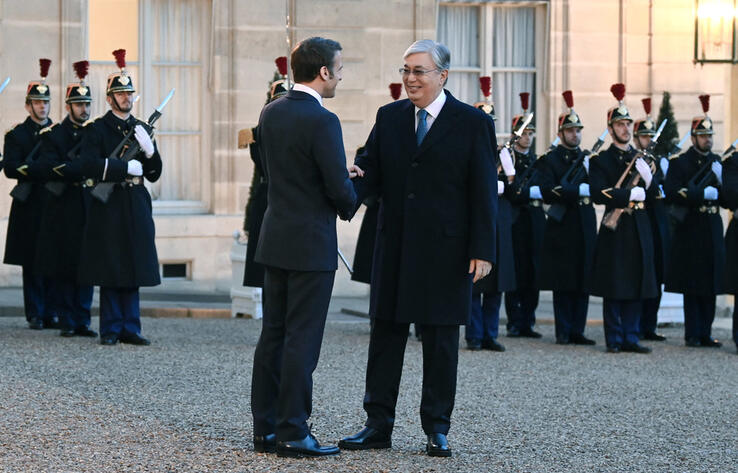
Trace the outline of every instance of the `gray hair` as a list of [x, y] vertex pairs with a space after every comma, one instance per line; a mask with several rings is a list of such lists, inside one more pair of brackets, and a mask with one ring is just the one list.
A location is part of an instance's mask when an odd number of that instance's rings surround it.
[[406, 58], [412, 54], [421, 53], [428, 53], [431, 57], [437, 69], [441, 71], [450, 69], [450, 51], [444, 44], [428, 39], [415, 41], [405, 52], [403, 58]]

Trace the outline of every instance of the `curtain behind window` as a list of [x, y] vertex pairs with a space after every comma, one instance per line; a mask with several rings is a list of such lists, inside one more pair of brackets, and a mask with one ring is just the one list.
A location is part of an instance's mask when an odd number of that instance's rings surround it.
[[471, 103], [478, 101], [481, 97], [478, 80], [480, 73], [479, 26], [480, 8], [475, 6], [447, 6], [441, 5], [439, 9], [438, 34], [439, 41], [447, 46], [451, 53], [451, 68], [446, 88], [458, 99], [464, 102]]

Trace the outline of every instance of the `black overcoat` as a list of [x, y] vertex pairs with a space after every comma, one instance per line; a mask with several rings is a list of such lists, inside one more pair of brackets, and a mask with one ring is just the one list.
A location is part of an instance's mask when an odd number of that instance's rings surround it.
[[[109, 111], [86, 127], [80, 157], [85, 175], [98, 181], [113, 182], [117, 183], [107, 203], [102, 202], [94, 198], [90, 200], [83, 240], [79, 272], [80, 284], [131, 288], [143, 286], [154, 286], [160, 283], [159, 265], [155, 244], [155, 232], [150, 194], [144, 185], [127, 183], [127, 163], [117, 158], [106, 159], [123, 138], [126, 132], [140, 122], [131, 115], [125, 122]], [[137, 156], [143, 167], [143, 177], [150, 182], [158, 181], [162, 170], [162, 161], [155, 144], [155, 152], [148, 160], [142, 151]]]
[[[537, 275], [540, 269], [540, 264], [546, 219], [541, 200], [534, 201], [530, 199], [530, 186], [540, 186], [540, 173], [535, 155], [531, 152], [525, 154], [515, 151], [515, 159], [516, 175], [511, 187], [511, 192], [508, 193], [513, 212], [512, 236], [515, 264], [515, 271], [518, 289], [538, 289]], [[534, 168], [525, 180], [524, 173], [532, 164]]]
[[[52, 127], [50, 131], [42, 134], [42, 144], [39, 157], [39, 162], [46, 181], [63, 182], [65, 187], [62, 194], [58, 196], [48, 192], [40, 223], [40, 231], [37, 246], [36, 271], [40, 274], [57, 279], [76, 281], [87, 208], [89, 203], [89, 188], [83, 186], [84, 176], [79, 158], [80, 146], [85, 127], [74, 124], [67, 116], [61, 123]], [[68, 156], [71, 151], [73, 156]]]
[[650, 219], [654, 238], [655, 263], [657, 284], [661, 286], [664, 282], [671, 245], [672, 236], [670, 219], [663, 189], [664, 176], [659, 166], [655, 175], [661, 184], [658, 194], [649, 204], [646, 209]]
[[[580, 149], [570, 150], [560, 145], [539, 160], [541, 190], [545, 204], [562, 203], [567, 207], [561, 222], [551, 218], [547, 218], [544, 234], [539, 279], [540, 289], [584, 293], [588, 292], [597, 230], [595, 212], [590, 199], [579, 198], [579, 183], [574, 183], [570, 186], [561, 186], [561, 180], [580, 153]], [[586, 174], [581, 182], [589, 182]]]
[[[677, 158], [671, 160], [664, 186], [667, 202], [687, 208], [688, 212], [683, 222], [677, 222], [674, 231], [668, 267], [665, 279], [665, 287], [667, 291], [692, 295], [709, 296], [724, 293], [725, 258], [726, 258], [722, 219], [719, 213], [700, 212], [700, 208], [707, 206], [717, 206], [720, 202], [705, 202], [703, 190], [687, 184], [707, 160], [720, 159], [713, 152], [705, 156], [700, 154], [692, 147]], [[722, 188], [719, 188], [719, 198], [724, 198]]]
[[462, 325], [467, 322], [471, 299], [472, 279], [468, 272], [471, 259], [479, 259], [496, 263], [495, 244], [496, 187], [494, 166], [496, 149], [492, 123], [483, 112], [458, 101], [446, 91], [446, 102], [420, 145], [416, 145], [415, 124], [415, 107], [408, 99], [400, 100], [380, 108], [366, 145], [366, 154], [357, 157], [356, 164], [366, 171], [364, 178], [353, 180], [361, 199], [376, 192], [382, 200], [379, 218], [371, 287], [370, 314], [374, 317], [396, 321], [441, 325]]
[[[40, 147], [34, 154], [30, 161], [26, 162], [31, 152], [39, 141], [41, 131], [52, 125], [50, 120], [43, 126], [38, 124], [29, 117], [6, 133], [4, 144], [4, 172], [8, 178], [17, 180], [18, 183], [31, 183], [32, 187], [27, 200], [22, 202], [14, 198], [11, 205], [8, 222], [4, 259], [4, 264], [26, 266], [31, 268], [35, 266], [36, 246], [40, 229], [40, 224], [46, 193], [43, 187], [43, 174], [39, 169], [38, 159]], [[25, 164], [29, 165], [22, 172], [17, 169]]]
[[723, 162], [723, 184], [722, 188], [723, 192], [723, 203], [725, 207], [731, 210], [733, 214], [727, 229], [725, 236], [726, 258], [725, 292], [734, 295], [738, 294], [738, 224], [735, 213], [738, 209], [738, 151]]
[[[595, 246], [591, 293], [604, 298], [619, 300], [638, 300], [656, 297], [658, 293], [655, 265], [654, 243], [651, 222], [645, 208], [622, 213], [617, 227], [614, 231], [601, 224]], [[613, 145], [590, 160], [589, 178], [591, 195], [595, 203], [605, 206], [605, 214], [614, 209], [627, 208], [630, 202], [631, 189], [624, 186], [616, 188], [616, 184], [637, 152], [632, 147], [626, 152]], [[647, 191], [641, 179], [638, 185], [646, 192], [645, 206], [650, 206], [659, 193], [659, 178], [655, 175]], [[638, 174], [634, 165], [629, 175]]]
[[371, 283], [371, 277], [375, 244], [376, 240], [377, 226], [380, 203], [376, 197], [369, 197], [364, 200], [365, 208], [364, 216], [361, 224], [356, 246], [353, 263], [353, 273], [351, 277], [352, 280], [369, 284]]
[[[251, 287], [263, 287], [264, 281], [264, 266], [254, 260], [262, 224], [267, 205], [267, 181], [263, 171], [258, 143], [256, 141], [250, 145], [250, 156], [254, 164], [254, 173], [258, 174], [258, 180], [253, 184], [256, 186], [253, 190], [246, 208], [246, 230], [248, 234], [248, 242], [246, 250], [246, 254], [243, 285]], [[254, 136], [257, 136], [257, 128], [254, 128]]]

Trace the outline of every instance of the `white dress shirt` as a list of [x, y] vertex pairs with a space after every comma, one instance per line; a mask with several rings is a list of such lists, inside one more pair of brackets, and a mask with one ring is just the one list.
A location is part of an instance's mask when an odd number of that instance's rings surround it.
[[[444, 90], [442, 88], [441, 92], [435, 100], [429, 105], [425, 109], [428, 113], [426, 119], [427, 127], [428, 131], [429, 131], [436, 118], [437, 118], [446, 101], [446, 95]], [[418, 112], [422, 109], [416, 106], [415, 109], [415, 129], [417, 132], [418, 122]]]
[[322, 97], [319, 93], [310, 87], [300, 83], [296, 83], [292, 90], [304, 92], [309, 94], [315, 98], [322, 107], [323, 103]]

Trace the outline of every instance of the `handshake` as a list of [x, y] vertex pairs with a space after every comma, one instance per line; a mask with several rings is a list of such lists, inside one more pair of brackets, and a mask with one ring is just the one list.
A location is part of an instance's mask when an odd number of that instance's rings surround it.
[[362, 177], [364, 176], [364, 172], [362, 169], [355, 165], [351, 165], [348, 169], [349, 177], [351, 179], [358, 177]]

